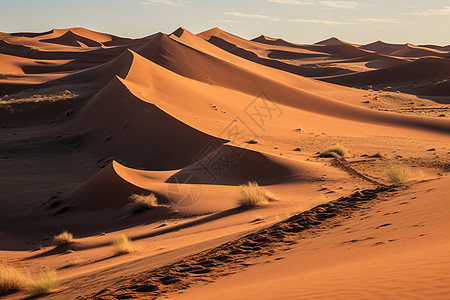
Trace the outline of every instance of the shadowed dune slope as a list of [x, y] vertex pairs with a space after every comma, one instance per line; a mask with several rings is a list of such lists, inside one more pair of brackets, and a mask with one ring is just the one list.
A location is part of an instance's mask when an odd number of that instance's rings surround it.
[[[442, 78], [448, 78], [450, 75], [450, 60], [442, 58], [422, 58], [412, 62], [395, 67], [354, 74], [338, 76], [324, 79], [325, 81], [337, 84], [352, 86], [361, 86], [377, 84], [385, 84], [421, 81], [427, 81], [431, 79]], [[429, 88], [428, 94], [437, 95], [449, 95], [448, 91], [436, 92]]]
[[[230, 145], [225, 145], [209, 152], [205, 157], [200, 157], [197, 162], [184, 168], [166, 180], [169, 183], [184, 182], [195, 184], [208, 184], [237, 185], [244, 184], [250, 181], [255, 181], [262, 185], [267, 185], [287, 182], [291, 180], [302, 181], [307, 181], [319, 177], [313, 166], [293, 160], [238, 147]], [[211, 165], [211, 161], [217, 160], [217, 156], [221, 158], [222, 165], [224, 168], [220, 173], [220, 179], [205, 171], [205, 166]]]
[[[77, 116], [76, 127], [87, 132], [86, 146], [99, 158], [107, 158], [111, 156], [152, 170], [164, 170], [180, 168], [193, 162], [193, 157], [208, 143], [220, 144], [224, 141], [196, 130], [164, 112], [154, 105], [143, 101], [132, 94], [123, 83], [120, 78], [116, 77], [101, 91], [87, 103]], [[184, 149], [180, 154], [179, 149]]]

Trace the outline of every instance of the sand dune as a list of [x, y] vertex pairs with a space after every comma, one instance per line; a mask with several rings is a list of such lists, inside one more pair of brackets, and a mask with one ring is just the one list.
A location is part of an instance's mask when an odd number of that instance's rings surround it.
[[[449, 157], [449, 63], [447, 47], [389, 44], [380, 41], [362, 46], [331, 38], [308, 46], [262, 35], [250, 41], [216, 28], [195, 35], [182, 27], [169, 34], [159, 32], [139, 39], [124, 38], [80, 28], [58, 29], [40, 33], [0, 33], [0, 159], [2, 163], [0, 170], [0, 261], [19, 268], [27, 267], [34, 276], [45, 266], [57, 270], [62, 288], [45, 297], [52, 299], [122, 299], [126, 297], [215, 298], [396, 298], [438, 298], [447, 293], [448, 268], [445, 239]], [[240, 206], [242, 185], [253, 181], [274, 194], [265, 206], [250, 208]], [[132, 239], [136, 250], [129, 255], [114, 256], [110, 244], [115, 235], [123, 233]], [[133, 194], [156, 195], [158, 205], [135, 213], [128, 208]], [[411, 179], [406, 184], [392, 185], [386, 171], [399, 164], [405, 167]], [[68, 245], [52, 246], [52, 236], [64, 230], [70, 230], [77, 239]], [[6, 296], [12, 299], [24, 298], [23, 290]], [[329, 146], [338, 148], [323, 157]]]
[[269, 37], [264, 35], [260, 35], [262, 36], [257, 37], [251, 40], [260, 43], [262, 43], [272, 45], [286, 46], [291, 47], [295, 46], [295, 44], [289, 42], [282, 39]]
[[[78, 128], [89, 131], [86, 144], [98, 158], [106, 158], [114, 156], [118, 159], [153, 170], [167, 170], [179, 168], [192, 162], [193, 157], [208, 144], [221, 144], [223, 141], [198, 131], [190, 127], [162, 111], [153, 104], [147, 103], [136, 97], [130, 92], [120, 79], [116, 77], [101, 91], [87, 103], [77, 116]], [[173, 150], [183, 148], [183, 156]]]
[[450, 73], [450, 60], [442, 58], [422, 58], [410, 63], [395, 67], [355, 74], [346, 75], [335, 77], [325, 79], [326, 81], [339, 84], [343, 84], [353, 86], [362, 86], [382, 84], [388, 85], [394, 83], [410, 83], [427, 81], [429, 82], [428, 87], [424, 92], [429, 95], [440, 95], [444, 96], [449, 94], [449, 91], [444, 89], [435, 89], [432, 87], [434, 84], [433, 79], [444, 79], [448, 77]]
[[97, 47], [101, 46], [101, 44], [93, 40], [80, 36], [69, 30], [70, 31], [68, 31], [62, 35], [56, 38], [51, 38], [41, 39], [40, 41], [42, 42], [60, 44], [58, 45], [63, 45], [77, 47]]
[[375, 41], [377, 42], [369, 43], [370, 44], [360, 46], [361, 49], [373, 51], [382, 53], [386, 54], [390, 54], [396, 51], [400, 51], [406, 47], [406, 44], [394, 44], [388, 43], [381, 41]]
[[314, 44], [321, 45], [331, 46], [334, 45], [346, 45], [359, 46], [354, 44], [348, 43], [339, 39], [335, 37], [333, 37], [316, 43]]
[[397, 56], [408, 57], [414, 57], [433, 56], [446, 56], [450, 53], [447, 51], [443, 51], [430, 49], [409, 44], [407, 44], [401, 49], [391, 53], [391, 55]]

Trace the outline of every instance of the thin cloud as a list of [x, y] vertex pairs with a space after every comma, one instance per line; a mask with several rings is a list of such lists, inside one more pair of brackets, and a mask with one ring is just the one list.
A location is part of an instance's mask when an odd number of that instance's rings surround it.
[[430, 9], [418, 12], [415, 12], [407, 13], [407, 15], [427, 16], [450, 15], [450, 6], [445, 6], [439, 9]]
[[374, 18], [362, 18], [358, 20], [363, 23], [401, 23], [393, 19]]
[[291, 0], [268, 0], [268, 2], [277, 3], [277, 4], [294, 5], [314, 5], [315, 3], [311, 1], [307, 1]]
[[147, 0], [145, 1], [139, 2], [140, 4], [149, 5], [160, 5], [174, 7], [180, 7], [184, 6], [184, 3], [182, 1], [172, 0]]
[[316, 24], [335, 25], [343, 25], [354, 24], [349, 22], [345, 22], [326, 20], [307, 19], [291, 19], [287, 21], [289, 22], [306, 23], [312, 24]]
[[237, 17], [245, 18], [260, 19], [267, 19], [274, 20], [276, 19], [269, 16], [256, 14], [252, 14], [236, 12], [224, 12], [223, 14], [232, 16]]
[[356, 8], [358, 6], [358, 2], [350, 1], [320, 1], [320, 5], [321, 4], [329, 8], [337, 8], [352, 9]]

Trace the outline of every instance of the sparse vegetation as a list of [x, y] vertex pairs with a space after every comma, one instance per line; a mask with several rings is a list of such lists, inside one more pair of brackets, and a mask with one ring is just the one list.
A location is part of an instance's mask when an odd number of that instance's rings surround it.
[[387, 174], [391, 182], [395, 184], [400, 184], [405, 182], [409, 180], [410, 178], [410, 174], [407, 168], [400, 164], [394, 163], [393, 163], [389, 165], [387, 170]]
[[34, 297], [41, 295], [47, 294], [53, 291], [57, 286], [57, 280], [56, 271], [51, 269], [47, 269], [40, 274], [40, 278], [37, 280], [33, 282], [28, 286], [27, 290], [30, 295]]
[[116, 255], [120, 255], [132, 253], [134, 249], [131, 241], [126, 235], [122, 234], [121, 234], [114, 239], [112, 244], [113, 246], [113, 250]]
[[72, 234], [72, 233], [69, 232], [65, 230], [63, 232], [59, 234], [54, 236], [53, 240], [53, 244], [57, 246], [63, 245], [64, 244], [68, 244], [72, 242], [74, 238]]
[[319, 156], [320, 157], [344, 157], [348, 156], [348, 149], [345, 147], [341, 145], [336, 145], [334, 146], [329, 148], [325, 151], [320, 153]]
[[0, 104], [28, 103], [49, 102], [54, 102], [66, 100], [75, 98], [80, 96], [82, 94], [77, 91], [71, 91], [67, 90], [56, 92], [50, 93], [34, 94], [38, 91], [30, 90], [26, 90], [12, 95], [8, 95], [0, 96]]
[[22, 289], [26, 287], [30, 282], [30, 278], [22, 273], [16, 269], [8, 266], [0, 264], [0, 295], [5, 295]]
[[273, 194], [267, 190], [261, 187], [255, 182], [248, 182], [250, 183], [241, 186], [241, 195], [238, 201], [239, 206], [246, 207], [250, 208], [255, 207], [263, 206], [268, 204], [270, 200], [275, 199]]
[[158, 206], [158, 202], [156, 196], [152, 193], [148, 195], [140, 194], [142, 195], [134, 194], [129, 197], [129, 198], [132, 202], [126, 205], [126, 209], [131, 212], [134, 213], [138, 213], [144, 210], [153, 208], [157, 206]]

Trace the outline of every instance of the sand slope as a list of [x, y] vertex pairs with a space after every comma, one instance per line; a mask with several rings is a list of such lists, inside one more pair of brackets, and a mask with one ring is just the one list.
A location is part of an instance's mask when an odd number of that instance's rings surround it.
[[216, 282], [201, 288], [195, 288], [173, 299], [207, 299], [212, 297], [219, 299], [258, 299], [303, 298], [326, 299], [331, 297], [338, 299], [374, 299], [385, 298], [446, 299], [450, 291], [445, 282], [450, 279], [448, 257], [450, 244], [445, 236], [450, 224], [444, 218], [444, 211], [448, 209], [448, 203], [442, 196], [448, 192], [448, 179], [420, 183], [409, 191], [402, 192], [388, 201], [378, 204], [369, 210], [343, 222], [323, 235], [319, 232], [308, 234], [288, 251], [281, 252], [270, 258], [266, 257], [252, 261], [253, 266], [238, 274], [225, 277]]

